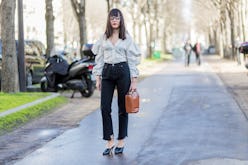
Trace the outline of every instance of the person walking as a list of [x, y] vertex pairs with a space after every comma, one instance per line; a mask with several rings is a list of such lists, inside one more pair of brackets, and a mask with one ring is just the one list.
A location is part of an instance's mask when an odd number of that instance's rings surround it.
[[196, 57], [196, 61], [198, 65], [201, 65], [201, 56], [200, 58], [201, 54], [201, 46], [199, 41], [197, 39], [197, 41], [194, 46], [193, 49], [195, 53]]
[[185, 66], [189, 66], [190, 62], [190, 58], [192, 49], [192, 44], [191, 46], [190, 40], [187, 40], [183, 48], [184, 48], [185, 54]]
[[239, 50], [240, 48], [241, 43], [240, 40], [239, 36], [237, 36], [235, 40], [235, 52], [238, 65], [241, 65], [241, 60], [243, 63], [243, 59], [241, 59], [241, 55]]
[[[101, 91], [101, 109], [103, 129], [103, 139], [107, 141], [106, 148], [103, 153], [103, 155], [111, 155], [114, 148], [114, 154], [119, 154], [123, 153], [124, 147], [124, 140], [128, 135], [128, 115], [125, 108], [125, 95], [130, 91], [136, 91], [137, 79], [139, 72], [136, 66], [140, 63], [140, 58], [141, 52], [137, 45], [135, 44], [130, 35], [126, 30], [126, 29], [122, 12], [118, 9], [114, 8], [109, 13], [107, 19], [107, 23], [105, 33], [100, 38], [94, 45], [92, 49], [93, 53], [97, 55], [95, 60], [96, 64], [93, 69], [93, 73], [96, 77], [96, 88]], [[111, 107], [114, 91], [117, 87], [118, 99], [118, 117], [119, 125], [118, 142], [115, 147], [115, 145], [111, 113], [112, 111]]]

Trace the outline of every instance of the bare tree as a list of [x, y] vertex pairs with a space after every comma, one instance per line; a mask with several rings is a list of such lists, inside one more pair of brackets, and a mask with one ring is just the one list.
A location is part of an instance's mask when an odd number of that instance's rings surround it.
[[19, 92], [19, 81], [18, 76], [17, 57], [16, 53], [15, 32], [15, 15], [16, 1], [14, 0], [2, 0], [1, 5], [1, 22], [2, 52], [2, 73], [1, 88], [3, 92], [8, 92], [6, 93], [15, 92]]
[[164, 0], [163, 4], [161, 5], [160, 3], [161, 10], [159, 16], [161, 19], [162, 17], [162, 28], [159, 28], [159, 30], [161, 30], [162, 35], [161, 41], [162, 49], [164, 52], [168, 52], [167, 51], [171, 45], [168, 44], [170, 43], [169, 39], [172, 35], [174, 33], [177, 31], [181, 31], [178, 29], [183, 26], [178, 26], [178, 24], [184, 25], [185, 26], [183, 22], [182, 24], [180, 17], [181, 17], [178, 10], [180, 10], [178, 6], [177, 6], [174, 4], [179, 2], [172, 1], [168, 1]]
[[49, 57], [53, 48], [54, 48], [54, 22], [53, 9], [52, 0], [47, 0], [45, 1], [46, 3], [46, 28], [47, 44], [47, 48], [46, 53], [47, 57]]
[[86, 4], [85, 0], [71, 0], [71, 3], [74, 10], [73, 10], [76, 17], [79, 25], [80, 39], [80, 51], [81, 57], [83, 57], [83, 53], [82, 49], [84, 44], [87, 43], [87, 33], [86, 33], [87, 31], [85, 15], [85, 8]]
[[[146, 39], [141, 40], [146, 40], [148, 57], [151, 57], [155, 43], [156, 45], [159, 41], [165, 51], [166, 46], [170, 41], [174, 34], [186, 34], [190, 37], [192, 28], [197, 32], [196, 35], [199, 34], [204, 35], [205, 39], [208, 39], [206, 44], [214, 44], [222, 57], [230, 57], [234, 58], [234, 45], [235, 37], [238, 35], [244, 40], [248, 38], [248, 28], [246, 23], [248, 20], [248, 0], [213, 0], [209, 1], [201, 0], [195, 0], [187, 1], [177, 0], [172, 1], [166, 0], [135, 0], [131, 1], [125, 0], [106, 0], [110, 7], [110, 2], [112, 2], [114, 6], [120, 6], [125, 7], [133, 20], [133, 28], [134, 38], [140, 38], [137, 40], [141, 41], [140, 33], [136, 33], [138, 27], [139, 31], [144, 30]], [[187, 14], [184, 9], [193, 13], [189, 19], [186, 18]]]
[[75, 18], [73, 13], [73, 9], [71, 5], [71, 2], [67, 0], [63, 0], [63, 6], [62, 4], [63, 9], [62, 10], [63, 18], [63, 22], [64, 40], [64, 44], [66, 45], [70, 45], [74, 47], [72, 48], [78, 48], [79, 38], [79, 29], [78, 24], [76, 18]]
[[230, 35], [231, 39], [232, 51], [231, 57], [232, 55], [232, 59], [234, 59], [235, 53], [235, 30], [236, 32], [235, 27], [235, 22], [238, 22], [236, 21], [235, 20], [235, 12], [238, 11], [236, 6], [237, 6], [236, 4], [237, 0], [236, 1], [234, 0], [228, 0], [226, 4], [226, 9], [229, 17], [230, 23], [230, 27], [231, 37]]
[[107, 2], [107, 14], [109, 12], [113, 5], [113, 0], [106, 0]]
[[240, 3], [238, 3], [238, 8], [239, 24], [239, 29], [238, 31], [240, 36], [243, 41], [247, 41], [246, 40], [248, 37], [247, 30], [246, 30], [248, 27], [247, 23], [248, 19], [248, 9], [247, 11], [248, 5], [248, 1], [246, 0], [240, 0]]
[[[146, 45], [146, 49], [147, 55], [146, 57], [151, 58], [153, 52], [157, 45], [161, 45], [160, 50], [165, 52], [167, 43], [166, 41], [170, 38], [173, 28], [176, 29], [175, 23], [176, 21], [173, 22], [173, 20], [180, 20], [180, 13], [179, 15], [181, 9], [175, 10], [178, 5], [178, 0], [174, 1], [160, 0], [145, 0], [147, 1], [139, 0], [134, 0], [132, 1], [125, 1], [122, 3], [130, 15], [132, 19], [133, 23], [132, 22], [133, 28], [133, 34], [134, 38], [139, 44], [144, 43], [141, 41], [145, 41]], [[145, 30], [145, 35], [142, 35], [142, 30]], [[171, 18], [173, 14], [174, 19]], [[182, 26], [176, 26], [180, 28]], [[138, 28], [138, 34], [136, 32]], [[180, 22], [177, 23], [180, 24]]]

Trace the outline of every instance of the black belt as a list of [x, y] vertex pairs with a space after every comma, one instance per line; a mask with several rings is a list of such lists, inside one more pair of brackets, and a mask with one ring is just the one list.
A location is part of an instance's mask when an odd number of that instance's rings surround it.
[[105, 63], [105, 65], [110, 66], [116, 66], [128, 63], [126, 62], [122, 62], [113, 64]]

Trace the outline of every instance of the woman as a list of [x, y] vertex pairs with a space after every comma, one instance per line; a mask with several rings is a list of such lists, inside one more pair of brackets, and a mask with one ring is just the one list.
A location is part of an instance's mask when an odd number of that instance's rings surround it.
[[115, 154], [119, 154], [123, 153], [124, 147], [124, 140], [127, 136], [128, 120], [128, 115], [125, 109], [125, 96], [129, 90], [136, 90], [137, 77], [139, 73], [136, 67], [139, 63], [140, 50], [133, 41], [129, 34], [127, 32], [125, 28], [124, 20], [122, 12], [118, 9], [112, 9], [108, 15], [106, 29], [104, 34], [92, 49], [93, 53], [97, 55], [95, 60], [97, 65], [93, 69], [93, 73], [96, 77], [96, 88], [101, 91], [101, 108], [103, 128], [103, 139], [107, 141], [106, 148], [103, 153], [103, 155], [110, 155], [115, 145], [111, 114], [111, 106], [113, 97], [114, 89], [117, 88], [118, 98], [119, 131], [118, 138], [118, 142], [115, 148]]
[[192, 49], [192, 44], [191, 46], [190, 40], [187, 40], [183, 48], [184, 48], [185, 52], [185, 66], [189, 66], [190, 62], [190, 58]]

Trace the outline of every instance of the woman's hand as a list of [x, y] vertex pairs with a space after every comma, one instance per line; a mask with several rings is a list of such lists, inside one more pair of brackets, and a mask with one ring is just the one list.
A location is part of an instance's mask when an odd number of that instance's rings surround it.
[[131, 79], [131, 83], [129, 91], [133, 91], [137, 89], [137, 78], [136, 77], [132, 77]]
[[99, 90], [100, 92], [101, 88], [101, 77], [100, 76], [96, 76], [96, 86], [97, 90]]

